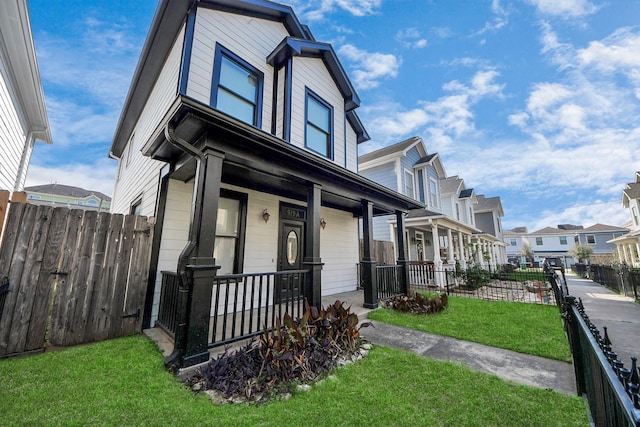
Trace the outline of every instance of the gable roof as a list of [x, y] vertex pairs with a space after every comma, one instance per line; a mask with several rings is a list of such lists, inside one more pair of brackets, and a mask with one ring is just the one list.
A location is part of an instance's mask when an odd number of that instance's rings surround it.
[[640, 183], [628, 183], [623, 191], [622, 198], [623, 207], [628, 208], [629, 206], [629, 200], [640, 199]]
[[56, 195], [68, 197], [82, 198], [86, 198], [91, 196], [95, 196], [100, 199], [107, 201], [111, 201], [110, 197], [100, 192], [96, 191], [88, 190], [79, 187], [64, 185], [55, 183], [53, 184], [49, 184], [25, 187], [25, 192], [32, 193], [38, 193]]
[[332, 47], [330, 44], [290, 37], [286, 37], [274, 50], [267, 58], [267, 63], [278, 69], [286, 61], [293, 56], [321, 58], [327, 67], [346, 101], [345, 104], [345, 110], [350, 111], [356, 108], [360, 105], [360, 100], [346, 73]]
[[578, 231], [581, 234], [587, 232], [627, 232], [630, 231], [626, 228], [615, 226], [608, 225], [597, 223], [591, 226]]
[[466, 189], [461, 191], [459, 195], [459, 198], [468, 198], [473, 196], [473, 192], [474, 192], [473, 188], [469, 189]]
[[539, 234], [551, 234], [564, 233], [567, 231], [565, 230], [561, 230], [557, 228], [551, 227], [546, 227], [530, 233], [528, 233], [532, 235]]
[[477, 213], [493, 211], [497, 212], [499, 216], [504, 216], [504, 212], [502, 207], [501, 200], [499, 196], [492, 197], [488, 197], [488, 198], [483, 195], [476, 195], [477, 204], [474, 208], [475, 212]]
[[[109, 153], [111, 157], [120, 158], [128, 140], [158, 78], [168, 54], [192, 7], [200, 7], [265, 19], [282, 23], [290, 35], [290, 40], [282, 42], [282, 49], [289, 49], [302, 55], [322, 57], [337, 84], [347, 99], [345, 106], [352, 110], [359, 104], [359, 98], [331, 48], [324, 44], [316, 42], [308, 27], [301, 24], [290, 6], [262, 0], [160, 0], [152, 21], [120, 115]], [[359, 134], [358, 142], [368, 141], [368, 135], [356, 115], [348, 116], [349, 122]]]
[[457, 193], [460, 188], [464, 183], [462, 179], [457, 175], [450, 177], [440, 179], [440, 189], [442, 194], [446, 194]]
[[398, 157], [405, 154], [410, 149], [416, 145], [422, 142], [422, 139], [415, 136], [405, 140], [359, 156], [359, 165], [375, 159], [378, 159], [389, 156]]

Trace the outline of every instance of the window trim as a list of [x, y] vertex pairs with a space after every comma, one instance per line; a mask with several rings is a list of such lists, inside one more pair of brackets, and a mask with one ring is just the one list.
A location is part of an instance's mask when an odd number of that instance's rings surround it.
[[[560, 245], [565, 245], [569, 244], [567, 242], [567, 236], [559, 236], [559, 241]], [[564, 239], [564, 243], [563, 241]]]
[[[433, 177], [429, 177], [428, 186], [429, 202], [429, 206], [436, 208], [440, 207], [439, 198], [440, 200], [438, 183]], [[431, 183], [433, 183], [435, 191], [432, 195], [431, 191]]]
[[[543, 246], [544, 244], [543, 237], [535, 237], [536, 241], [536, 246]], [[541, 243], [538, 243], [539, 242]]]
[[408, 189], [407, 182], [410, 181], [411, 185], [411, 189], [413, 194], [406, 194], [405, 195], [414, 199], [415, 200], [417, 200], [416, 195], [415, 181], [415, 177], [413, 173], [410, 169], [405, 168], [404, 171], [404, 193], [406, 193], [407, 189]]
[[[220, 85], [221, 69], [222, 59], [225, 58], [251, 73], [257, 78], [256, 89], [256, 98], [254, 103], [255, 107], [254, 114], [253, 123], [247, 123], [258, 128], [262, 127], [262, 118], [264, 82], [264, 73], [231, 51], [220, 44], [216, 42], [211, 89], [210, 104], [212, 107], [217, 109], [217, 104], [218, 92]], [[240, 118], [235, 117], [230, 114], [220, 110], [222, 112], [243, 122]], [[239, 95], [227, 88], [226, 89], [237, 95]], [[245, 97], [241, 97], [249, 102]]]
[[[235, 249], [233, 270], [233, 274], [243, 274], [246, 231], [247, 212], [248, 198], [248, 194], [222, 188], [220, 190], [220, 197], [239, 201], [238, 235], [236, 248]], [[216, 233], [216, 238], [218, 237]]]
[[[141, 215], [142, 209], [142, 204], [143, 194], [139, 194], [136, 198], [134, 198], [130, 205], [129, 211], [129, 215], [134, 215], [138, 216]], [[138, 206], [140, 209], [140, 213], [136, 215], [135, 211]]]
[[[595, 234], [586, 234], [585, 237], [587, 245], [595, 245], [597, 243], [596, 240]], [[589, 237], [591, 237], [593, 238], [593, 242], [589, 242]]]
[[[332, 105], [327, 102], [314, 92], [307, 87], [305, 87], [305, 106], [304, 129], [304, 140], [305, 148], [327, 159], [334, 160], [334, 138], [335, 134], [334, 125], [334, 110]], [[316, 102], [327, 109], [329, 113], [329, 135], [328, 141], [327, 154], [319, 152], [309, 146], [307, 142], [308, 140], [307, 133], [309, 123], [308, 114], [309, 99], [311, 98]], [[310, 124], [317, 128], [313, 123]]]

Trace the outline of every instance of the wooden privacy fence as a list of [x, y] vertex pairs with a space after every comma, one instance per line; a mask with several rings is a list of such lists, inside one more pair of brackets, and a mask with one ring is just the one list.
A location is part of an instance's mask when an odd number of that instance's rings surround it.
[[18, 203], [11, 203], [0, 246], [0, 281], [4, 279], [8, 284], [8, 292], [5, 296], [4, 307], [0, 309], [0, 356], [43, 350], [46, 341], [55, 346], [67, 346], [124, 336], [140, 330], [148, 273], [152, 233], [152, 228], [147, 218], [65, 208]]

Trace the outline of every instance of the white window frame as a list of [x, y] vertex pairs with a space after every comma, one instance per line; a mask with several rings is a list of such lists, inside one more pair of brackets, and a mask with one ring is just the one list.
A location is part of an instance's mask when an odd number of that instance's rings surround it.
[[[416, 200], [417, 200], [415, 190], [415, 178], [413, 172], [410, 170], [405, 168], [404, 171], [404, 179], [403, 194]], [[407, 193], [409, 189], [411, 190], [411, 194]], [[409, 188], [408, 183], [410, 183], [411, 187]]]

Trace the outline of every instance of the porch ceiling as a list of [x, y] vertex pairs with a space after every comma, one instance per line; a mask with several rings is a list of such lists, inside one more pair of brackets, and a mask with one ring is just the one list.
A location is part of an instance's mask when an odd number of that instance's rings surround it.
[[374, 202], [374, 215], [382, 215], [424, 207], [420, 203], [345, 169], [326, 159], [308, 152], [283, 140], [237, 120], [188, 98], [179, 96], [174, 103], [172, 108], [154, 134], [153, 138], [142, 148], [143, 155], [172, 164], [174, 171], [172, 177], [185, 181], [195, 176], [195, 161], [166, 139], [164, 131], [166, 124], [174, 126], [176, 135], [198, 148], [203, 148], [205, 144], [224, 153], [223, 182], [298, 200], [305, 201], [310, 183], [319, 184], [322, 188], [322, 205], [350, 212], [355, 216], [361, 216], [361, 200]]

